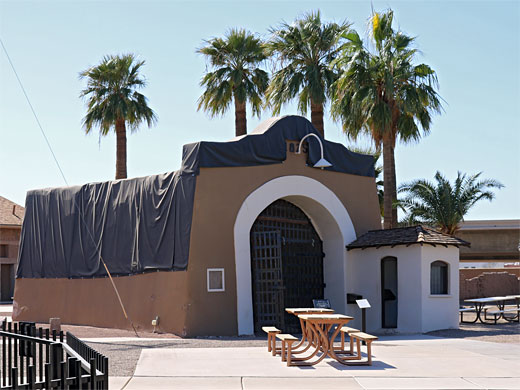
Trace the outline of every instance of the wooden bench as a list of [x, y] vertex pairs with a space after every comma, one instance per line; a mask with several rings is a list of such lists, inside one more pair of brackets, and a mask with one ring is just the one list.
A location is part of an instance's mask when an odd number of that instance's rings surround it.
[[[344, 326], [340, 329], [341, 335], [341, 349], [337, 351], [334, 352], [337, 353], [347, 353], [351, 355], [355, 354], [354, 353], [353, 348], [353, 339], [350, 335], [351, 333], [360, 332], [360, 330], [346, 326]], [[350, 346], [348, 351], [345, 350], [345, 335], [346, 333], [349, 337]]]
[[361, 341], [365, 341], [367, 348], [367, 361], [363, 361], [349, 362], [345, 364], [352, 365], [372, 365], [371, 346], [372, 342], [378, 339], [378, 337], [362, 332], [353, 332], [349, 333], [349, 337], [356, 342], [357, 355], [355, 357], [361, 359]]
[[291, 366], [292, 365], [291, 361], [292, 355], [292, 344], [297, 341], [299, 339], [289, 334], [285, 334], [277, 333], [275, 337], [281, 340], [281, 358], [282, 362], [286, 361], [287, 362], [287, 366]]
[[262, 330], [267, 333], [268, 337], [267, 342], [267, 346], [268, 352], [272, 352], [273, 357], [276, 353], [276, 337], [275, 339], [276, 334], [282, 333], [280, 332], [282, 331], [278, 329], [275, 327], [269, 326], [266, 326], [262, 327]]

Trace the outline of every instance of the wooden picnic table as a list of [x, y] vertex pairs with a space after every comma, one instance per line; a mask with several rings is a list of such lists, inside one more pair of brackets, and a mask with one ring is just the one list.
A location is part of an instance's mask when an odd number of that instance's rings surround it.
[[[302, 337], [300, 341], [294, 346], [293, 354], [300, 354], [306, 352], [310, 347], [313, 341], [312, 339], [313, 333], [306, 329], [305, 321], [301, 318], [299, 318], [302, 333]], [[318, 308], [286, 308], [286, 312], [287, 312], [296, 316], [299, 317], [300, 314], [334, 314], [334, 309]], [[306, 344], [307, 343], [306, 347], [299, 349]]]
[[[347, 364], [345, 359], [338, 357], [334, 350], [334, 341], [339, 333], [341, 328], [353, 319], [352, 317], [340, 314], [322, 313], [318, 314], [298, 314], [299, 319], [304, 321], [305, 336], [302, 334], [302, 341], [298, 346], [303, 346], [303, 340], [306, 339], [308, 345], [302, 350], [298, 350], [292, 352], [298, 354], [311, 350], [306, 356], [299, 357], [295, 357], [291, 360], [298, 365], [314, 365], [318, 363], [328, 356], [343, 364]], [[313, 361], [310, 360], [316, 357], [318, 358]]]
[[[520, 301], [520, 295], [510, 295], [506, 296], [501, 296], [481, 298], [467, 299], [466, 298], [465, 302], [471, 303], [475, 306], [476, 316], [475, 321], [464, 321], [470, 323], [476, 323], [478, 320], [479, 322], [489, 324], [484, 315], [484, 318], [482, 318], [482, 312], [485, 304], [493, 304], [497, 306], [500, 312], [498, 318], [495, 315], [494, 321], [495, 325], [497, 323], [497, 319], [503, 318], [507, 321], [514, 321], [519, 319]], [[516, 315], [512, 317], [505, 316], [505, 310], [506, 302], [511, 300], [515, 301], [517, 306]]]

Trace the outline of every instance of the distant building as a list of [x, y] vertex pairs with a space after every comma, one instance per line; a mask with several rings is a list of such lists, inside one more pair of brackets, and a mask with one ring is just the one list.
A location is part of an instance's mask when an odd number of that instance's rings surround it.
[[25, 208], [1, 196], [0, 197], [0, 301], [11, 301], [14, 293], [14, 281], [18, 255], [20, 236], [22, 224], [25, 212]]
[[520, 266], [520, 220], [516, 219], [512, 220], [482, 220], [466, 221], [461, 224], [461, 228], [456, 235], [462, 239], [471, 243], [471, 247], [460, 247], [460, 268], [501, 268], [515, 266]]

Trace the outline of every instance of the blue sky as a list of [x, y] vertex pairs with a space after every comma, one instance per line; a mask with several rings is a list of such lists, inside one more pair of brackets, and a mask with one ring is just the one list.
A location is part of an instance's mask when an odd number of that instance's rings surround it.
[[[151, 129], [143, 128], [128, 139], [129, 176], [139, 176], [175, 170], [180, 166], [182, 145], [201, 140], [226, 140], [234, 136], [234, 115], [232, 110], [223, 117], [211, 119], [203, 112], [197, 112], [196, 102], [202, 91], [199, 82], [206, 68], [204, 58], [194, 52], [205, 39], [221, 35], [230, 27], [243, 27], [267, 38], [268, 29], [283, 20], [290, 22], [304, 12], [320, 9], [324, 20], [348, 20], [364, 36], [371, 9], [370, 1], [205, 1], [178, 2], [174, 1], [59, 1], [0, 1], [0, 34], [70, 184], [109, 180], [115, 176], [115, 136], [98, 138], [97, 134], [85, 135], [80, 123], [85, 111], [84, 103], [78, 96], [84, 84], [78, 77], [79, 72], [97, 63], [106, 54], [134, 52], [147, 61], [143, 71], [149, 83], [144, 92], [159, 117], [158, 125]], [[417, 37], [416, 45], [421, 51], [420, 61], [431, 65], [438, 73], [441, 95], [446, 101], [444, 114], [434, 118], [431, 134], [416, 144], [398, 145], [396, 152], [397, 183], [419, 178], [432, 178], [437, 169], [453, 180], [458, 170], [469, 173], [483, 172], [483, 177], [497, 179], [505, 185], [493, 202], [482, 202], [471, 211], [466, 219], [499, 219], [520, 218], [520, 3], [516, 1], [373, 1], [374, 10], [394, 9], [397, 24], [404, 32]], [[26, 190], [64, 185], [62, 179], [4, 54], [0, 50], [0, 194], [23, 205]], [[326, 116], [325, 128], [326, 138], [348, 144], [339, 126]], [[270, 112], [263, 112], [261, 119], [248, 117], [248, 128], [250, 132], [260, 121], [271, 117]], [[294, 115], [296, 107], [289, 104], [281, 113]]]

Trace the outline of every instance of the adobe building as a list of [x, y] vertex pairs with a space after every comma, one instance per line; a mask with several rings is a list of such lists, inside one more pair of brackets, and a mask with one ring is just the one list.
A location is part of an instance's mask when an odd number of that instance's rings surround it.
[[113, 276], [128, 316], [138, 329], [152, 330], [152, 320], [158, 319], [158, 329], [185, 336], [208, 335], [250, 335], [266, 324], [278, 326], [289, 332], [298, 332], [298, 319], [285, 314], [285, 307], [310, 307], [313, 299], [327, 298], [337, 312], [353, 315], [359, 322], [360, 314], [357, 304], [347, 303], [347, 294], [357, 294], [369, 299], [368, 331], [413, 332], [458, 327], [458, 249], [464, 242], [421, 227], [393, 230], [382, 233], [372, 157], [351, 152], [342, 145], [324, 140], [308, 120], [297, 115], [267, 120], [250, 134], [225, 142], [200, 142], [184, 146], [181, 170], [172, 173], [72, 187], [28, 191], [15, 293], [14, 319], [47, 322], [50, 317], [60, 317], [63, 323], [130, 329], [107, 275], [106, 267]]
[[25, 211], [23, 207], [1, 196], [0, 197], [0, 302], [7, 302], [12, 301], [14, 290], [16, 265], [17, 267], [18, 250], [23, 219]]

